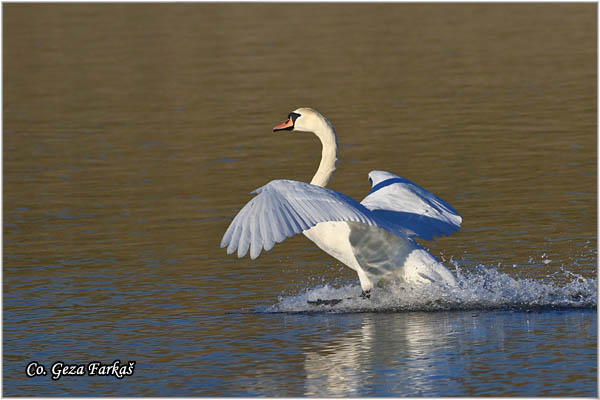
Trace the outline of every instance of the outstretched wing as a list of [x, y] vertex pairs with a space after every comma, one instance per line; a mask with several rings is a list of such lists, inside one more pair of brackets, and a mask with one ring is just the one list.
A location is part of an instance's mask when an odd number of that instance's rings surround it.
[[353, 221], [375, 226], [379, 226], [372, 214], [367, 208], [351, 198], [338, 192], [318, 186], [298, 181], [284, 180], [275, 180], [252, 192], [258, 195], [244, 206], [231, 223], [221, 241], [221, 247], [227, 247], [227, 253], [231, 254], [237, 249], [237, 257], [243, 257], [250, 250], [250, 256], [253, 260], [259, 255], [263, 248], [268, 251], [277, 243], [282, 242], [286, 237], [290, 237], [325, 221]]
[[392, 224], [399, 231], [403, 231], [410, 237], [418, 237], [428, 240], [433, 240], [434, 236], [450, 235], [460, 228], [462, 218], [448, 203], [426, 190], [420, 187], [407, 179], [385, 171], [373, 171], [368, 174], [372, 187], [371, 191], [360, 203], [369, 209], [381, 222]]

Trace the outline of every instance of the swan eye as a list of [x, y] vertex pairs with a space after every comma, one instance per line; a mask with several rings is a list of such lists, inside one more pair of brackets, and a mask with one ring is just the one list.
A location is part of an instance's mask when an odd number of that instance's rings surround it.
[[291, 118], [293, 123], [295, 123], [296, 119], [301, 116], [300, 115], [300, 114], [292, 112], [288, 115], [288, 118]]

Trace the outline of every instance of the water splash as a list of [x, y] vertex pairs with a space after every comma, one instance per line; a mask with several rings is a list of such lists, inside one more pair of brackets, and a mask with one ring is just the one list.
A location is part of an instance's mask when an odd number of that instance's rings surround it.
[[[327, 284], [308, 289], [296, 295], [280, 297], [278, 303], [260, 310], [262, 312], [386, 312], [409, 311], [466, 310], [512, 309], [517, 310], [579, 308], [595, 308], [597, 304], [597, 279], [588, 279], [562, 268], [559, 277], [556, 273], [541, 280], [526, 278], [522, 279], [500, 272], [493, 268], [479, 266], [473, 270], [463, 271], [458, 267], [455, 271], [458, 283], [457, 287], [442, 287], [434, 285], [412, 286], [398, 284], [382, 288], [374, 288], [369, 299], [360, 298], [361, 289], [358, 284], [349, 284], [338, 287], [333, 287]], [[345, 299], [340, 303], [333, 306], [325, 305], [314, 306], [307, 303], [319, 299]]]

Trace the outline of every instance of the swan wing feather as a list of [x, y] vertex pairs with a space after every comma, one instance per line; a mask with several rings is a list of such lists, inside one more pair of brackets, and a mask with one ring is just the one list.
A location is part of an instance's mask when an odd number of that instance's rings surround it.
[[367, 208], [348, 196], [330, 189], [298, 181], [284, 180], [275, 180], [252, 192], [257, 195], [245, 205], [234, 218], [224, 235], [221, 242], [221, 247], [227, 247], [227, 253], [231, 254], [237, 250], [238, 257], [244, 257], [250, 249], [251, 260], [257, 258], [263, 248], [268, 251], [277, 243], [281, 242], [287, 237], [293, 236], [311, 228], [321, 222], [332, 221], [352, 221], [382, 227], [377, 218]]
[[417, 237], [427, 240], [433, 240], [435, 236], [450, 235], [459, 229], [463, 219], [454, 208], [440, 198], [407, 179], [385, 171], [371, 171], [368, 176], [372, 186], [371, 192], [360, 202], [367, 208], [381, 221], [392, 225], [398, 230], [403, 231], [410, 237]]

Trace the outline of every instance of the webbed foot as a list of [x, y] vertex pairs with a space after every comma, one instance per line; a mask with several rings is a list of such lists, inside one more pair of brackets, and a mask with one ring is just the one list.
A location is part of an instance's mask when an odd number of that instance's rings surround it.
[[[318, 306], [323, 305], [332, 306], [338, 304], [344, 300], [342, 299], [328, 299], [326, 300], [319, 299], [315, 300], [307, 300], [308, 305], [313, 305]], [[370, 299], [370, 290], [366, 290], [368, 291], [362, 291], [360, 298], [366, 299]], [[348, 296], [347, 300], [352, 300], [353, 298]]]
[[315, 306], [324, 305], [332, 306], [342, 302], [342, 299], [332, 299], [326, 300], [318, 299], [315, 301], [308, 300], [307, 303], [311, 305], [317, 305]]

